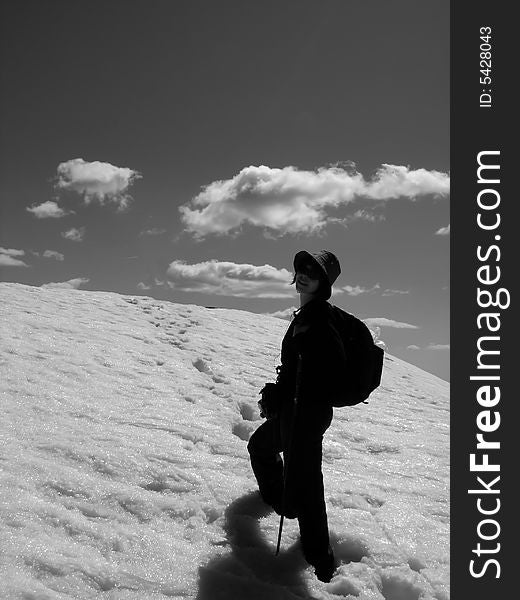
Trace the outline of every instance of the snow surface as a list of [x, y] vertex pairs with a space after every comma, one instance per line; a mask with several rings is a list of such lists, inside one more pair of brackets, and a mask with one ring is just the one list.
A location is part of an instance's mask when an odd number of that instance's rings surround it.
[[318, 581], [300, 553], [296, 520], [285, 521], [280, 555], [275, 557], [278, 517], [259, 499], [245, 443], [261, 421], [257, 409], [258, 391], [267, 380], [272, 382], [287, 321], [242, 311], [206, 308], [109, 293], [40, 288], [2, 282], [1, 340], [0, 507], [0, 598], [7, 599], [42, 600], [75, 598], [140, 599], [168, 598], [207, 600], [280, 600], [301, 599], [416, 600], [449, 599], [449, 384], [387, 353], [382, 385], [367, 405], [338, 409], [325, 439], [323, 468], [332, 544], [341, 565], [329, 585]]

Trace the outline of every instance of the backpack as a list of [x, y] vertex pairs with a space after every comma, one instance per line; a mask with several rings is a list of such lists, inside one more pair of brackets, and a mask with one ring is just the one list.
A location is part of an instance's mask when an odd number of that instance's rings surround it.
[[341, 340], [345, 353], [346, 361], [345, 370], [340, 384], [341, 390], [332, 398], [332, 407], [352, 406], [366, 401], [370, 395], [380, 384], [383, 370], [384, 350], [375, 344], [369, 329], [360, 319], [336, 306], [331, 306], [332, 322]]

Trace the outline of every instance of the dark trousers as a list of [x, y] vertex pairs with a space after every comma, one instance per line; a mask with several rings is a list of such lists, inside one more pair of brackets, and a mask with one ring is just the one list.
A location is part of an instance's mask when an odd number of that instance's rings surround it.
[[[312, 564], [324, 557], [329, 552], [329, 537], [322, 471], [322, 447], [323, 435], [330, 425], [332, 418], [332, 407], [313, 407], [303, 404], [296, 409], [291, 405], [286, 405], [278, 418], [267, 420], [253, 433], [248, 444], [252, 468], [258, 483], [261, 495], [266, 502], [275, 506], [281, 506], [284, 483], [284, 462], [287, 469], [286, 505], [295, 511], [298, 517], [302, 548], [306, 560]], [[279, 452], [283, 452], [283, 462]]]

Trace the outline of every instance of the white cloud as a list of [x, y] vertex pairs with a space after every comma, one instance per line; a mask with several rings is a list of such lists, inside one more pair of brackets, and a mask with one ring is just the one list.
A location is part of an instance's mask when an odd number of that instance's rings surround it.
[[58, 261], [63, 261], [64, 259], [64, 255], [56, 251], [50, 250], [45, 250], [43, 254], [44, 259], [45, 258], [49, 258], [54, 259]]
[[[369, 294], [374, 293], [382, 287], [377, 283], [371, 287], [365, 287], [358, 285], [353, 286], [349, 285], [343, 286], [337, 289], [337, 294], [345, 292], [350, 296], [358, 296], [364, 294]], [[403, 290], [389, 289], [385, 289], [381, 295], [386, 296], [402, 295], [409, 294], [409, 291]]]
[[363, 319], [366, 324], [370, 326], [388, 327], [406, 329], [420, 329], [414, 325], [385, 318], [379, 317], [381, 318], [371, 318]]
[[3, 267], [27, 267], [30, 265], [28, 265], [24, 262], [23, 261], [4, 254], [0, 254], [0, 266]]
[[425, 195], [445, 196], [449, 194], [450, 188], [450, 178], [448, 174], [437, 171], [429, 171], [425, 169], [410, 170], [409, 167], [386, 164], [383, 164], [372, 181], [366, 184], [366, 190], [364, 195], [370, 198], [382, 200], [403, 197], [408, 198], [413, 200], [420, 196]]
[[71, 213], [68, 213], [58, 206], [57, 202], [53, 201], [47, 201], [37, 206], [27, 207], [26, 210], [32, 213], [35, 217], [39, 219], [50, 218], [60, 218], [65, 216]]
[[25, 250], [11, 249], [0, 247], [0, 254], [1, 254], [13, 257], [18, 256], [24, 256], [25, 254]]
[[385, 289], [383, 293], [382, 294], [383, 297], [398, 295], [405, 295], [410, 293], [409, 290], [386, 289]]
[[362, 294], [366, 294], [374, 292], [381, 287], [379, 284], [376, 284], [370, 288], [366, 288], [358, 285], [354, 286], [347, 285], [337, 289], [337, 293], [344, 292], [351, 296], [357, 296]]
[[142, 282], [139, 282], [137, 285], [138, 288], [142, 290], [150, 290], [151, 288], [151, 286], [146, 284]]
[[409, 350], [416, 351], [420, 350], [420, 347], [416, 345], [411, 345], [407, 346], [408, 351]]
[[351, 168], [347, 170], [337, 166], [320, 168], [316, 171], [303, 171], [291, 166], [280, 169], [266, 166], [248, 166], [231, 179], [216, 181], [208, 185], [190, 202], [178, 208], [187, 230], [199, 238], [209, 234], [226, 234], [239, 231], [246, 224], [265, 228], [278, 235], [304, 233], [317, 233], [329, 223], [344, 222], [357, 218], [370, 219], [371, 213], [359, 208], [349, 217], [342, 219], [328, 215], [327, 210], [352, 204], [356, 201], [379, 200], [401, 197], [413, 199], [425, 194], [444, 195], [449, 194], [449, 175], [445, 173], [384, 164], [371, 181], [366, 181], [362, 175]]
[[430, 343], [427, 347], [427, 349], [431, 350], [442, 351], [451, 349], [449, 344], [436, 344]]
[[439, 235], [444, 236], [450, 235], [450, 224], [449, 224], [445, 227], [443, 227], [437, 230], [435, 234], [435, 235]]
[[0, 266], [5, 267], [30, 267], [24, 261], [14, 258], [10, 256], [6, 255], [0, 253]]
[[352, 216], [352, 220], [365, 220], [373, 222], [378, 221], [384, 220], [386, 218], [382, 215], [377, 215], [364, 209], [360, 209], [355, 212]]
[[25, 255], [25, 251], [16, 249], [8, 248], [4, 248], [0, 247], [0, 266], [7, 267], [30, 267], [26, 263], [18, 258]]
[[52, 282], [40, 285], [40, 287], [44, 288], [67, 289], [78, 289], [82, 285], [87, 283], [91, 280], [87, 278], [76, 278], [63, 282]]
[[132, 197], [127, 194], [129, 188], [135, 180], [142, 177], [137, 171], [124, 167], [118, 167], [111, 164], [98, 161], [88, 162], [80, 158], [76, 158], [62, 163], [58, 166], [56, 188], [77, 193], [83, 197], [86, 205], [96, 200], [102, 205], [108, 202], [115, 204], [120, 211], [127, 208]]
[[167, 231], [166, 229], [158, 228], [151, 228], [141, 232], [139, 235], [142, 236], [158, 236], [163, 234]]
[[188, 264], [183, 261], [175, 260], [170, 264], [166, 274], [169, 286], [177, 290], [185, 292], [195, 292], [213, 295], [252, 298], [277, 298], [294, 297], [294, 288], [289, 285], [292, 279], [292, 274], [284, 269], [277, 269], [269, 265], [257, 266], [246, 264], [238, 264], [231, 262], [220, 262], [215, 260], [192, 264]]
[[64, 238], [75, 242], [79, 242], [83, 241], [85, 234], [86, 230], [85, 226], [80, 228], [72, 228], [66, 231], [61, 234]]
[[379, 222], [385, 220], [385, 216], [382, 214], [377, 214], [371, 211], [375, 210], [373, 209], [369, 210], [365, 209], [360, 209], [349, 215], [345, 217], [341, 218], [329, 216], [327, 218], [327, 224], [337, 224], [342, 226], [347, 227], [352, 223], [356, 221], [360, 221]]

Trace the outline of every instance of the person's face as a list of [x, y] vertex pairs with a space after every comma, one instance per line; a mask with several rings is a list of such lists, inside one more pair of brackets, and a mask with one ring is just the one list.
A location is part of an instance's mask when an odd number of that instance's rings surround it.
[[298, 293], [315, 294], [318, 290], [320, 283], [320, 273], [319, 269], [316, 265], [303, 263], [303, 264], [298, 266], [296, 273], [296, 290]]

